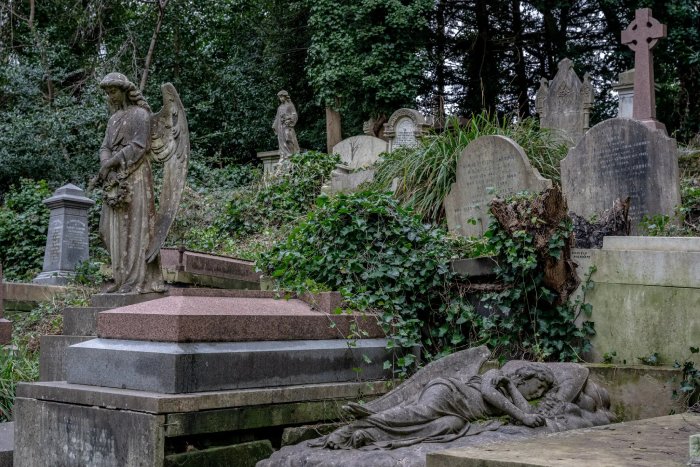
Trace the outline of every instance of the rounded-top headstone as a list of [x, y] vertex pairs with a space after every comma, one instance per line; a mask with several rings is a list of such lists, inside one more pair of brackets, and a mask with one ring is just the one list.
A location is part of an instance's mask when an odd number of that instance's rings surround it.
[[664, 132], [655, 130], [636, 120], [615, 117], [595, 125], [568, 154], [561, 162], [561, 174], [562, 186], [570, 211], [587, 218], [611, 208], [615, 199], [631, 197], [629, 216], [633, 233], [637, 231], [640, 222], [644, 216], [663, 215], [672, 215], [675, 207], [680, 203], [680, 192], [677, 148], [675, 140], [666, 136]]
[[371, 166], [377, 162], [380, 154], [387, 151], [388, 147], [388, 143], [384, 140], [373, 136], [363, 135], [358, 135], [343, 140], [334, 146], [332, 152], [339, 155], [342, 163], [354, 169], [357, 169]]
[[465, 236], [481, 236], [488, 227], [489, 221], [488, 204], [494, 197], [511, 195], [522, 191], [539, 192], [551, 187], [551, 181], [542, 177], [537, 170], [532, 167], [522, 147], [509, 138], [497, 135], [479, 137], [471, 142], [462, 152], [457, 164], [456, 173], [456, 180], [444, 202], [448, 226], [449, 230]]

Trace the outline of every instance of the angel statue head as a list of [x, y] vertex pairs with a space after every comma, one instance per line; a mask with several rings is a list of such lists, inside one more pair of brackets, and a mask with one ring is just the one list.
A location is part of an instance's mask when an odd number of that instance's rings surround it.
[[[100, 222], [100, 234], [111, 255], [114, 283], [108, 291], [123, 293], [145, 293], [163, 291], [164, 287], [160, 264], [159, 252], [178, 208], [185, 182], [189, 152], [189, 134], [184, 108], [177, 92], [172, 84], [166, 83], [161, 88], [163, 95], [163, 109], [154, 115], [139, 89], [123, 74], [114, 72], [106, 75], [100, 84], [107, 94], [111, 114], [100, 150], [101, 171], [90, 185], [102, 187], [103, 207]], [[160, 194], [158, 211], [156, 211], [153, 187], [152, 163], [164, 163], [163, 186]]]
[[129, 105], [137, 105], [151, 112], [151, 109], [141, 92], [124, 74], [113, 72], [105, 76], [100, 83], [100, 87], [104, 89], [108, 96], [108, 101], [110, 109], [112, 113], [125, 108]]

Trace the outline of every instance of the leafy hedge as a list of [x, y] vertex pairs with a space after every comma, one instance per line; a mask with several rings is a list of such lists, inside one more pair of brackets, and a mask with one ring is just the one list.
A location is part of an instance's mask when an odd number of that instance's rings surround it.
[[[404, 208], [389, 194], [369, 191], [352, 194], [340, 194], [335, 197], [320, 196], [316, 203], [316, 207], [301, 224], [294, 228], [287, 239], [262, 256], [258, 262], [260, 269], [277, 280], [283, 288], [302, 291], [312, 288], [341, 291], [353, 309], [376, 311], [381, 314], [381, 322], [386, 331], [394, 331], [392, 346], [409, 347], [420, 344], [427, 324], [444, 301], [444, 293], [450, 282], [449, 260], [451, 256], [450, 245], [443, 230], [423, 223]], [[409, 366], [411, 357], [407, 358], [400, 366]]]
[[50, 196], [51, 192], [46, 182], [42, 180], [37, 181], [21, 179], [19, 187], [13, 186], [5, 196], [4, 201], [0, 209], [0, 261], [3, 265], [4, 277], [9, 280], [30, 280], [41, 271], [46, 243], [46, 235], [49, 219], [49, 209], [41, 202]]

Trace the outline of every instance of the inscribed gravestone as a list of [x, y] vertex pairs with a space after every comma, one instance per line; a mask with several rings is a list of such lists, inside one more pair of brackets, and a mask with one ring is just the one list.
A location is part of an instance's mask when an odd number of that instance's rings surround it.
[[48, 198], [43, 202], [50, 208], [50, 216], [46, 247], [42, 272], [32, 282], [44, 284], [57, 285], [68, 283], [68, 278], [74, 275], [76, 266], [89, 258], [89, 245], [88, 210], [95, 202], [84, 196], [83, 190], [72, 184], [68, 184], [55, 191], [52, 197]]
[[402, 108], [393, 113], [389, 119], [384, 125], [384, 136], [389, 139], [389, 152], [401, 147], [416, 147], [419, 139], [433, 126], [421, 113], [415, 110], [411, 109]]
[[333, 153], [340, 156], [341, 162], [331, 174], [330, 192], [348, 192], [357, 188], [360, 184], [373, 179], [374, 171], [371, 167], [377, 162], [380, 154], [387, 151], [388, 147], [387, 142], [379, 138], [372, 136], [360, 135], [345, 139], [333, 147]]
[[523, 149], [511, 139], [497, 135], [480, 137], [470, 143], [463, 151], [458, 161], [456, 171], [456, 180], [444, 202], [449, 230], [465, 236], [480, 236], [489, 227], [488, 204], [494, 197], [509, 195], [522, 191], [539, 192], [551, 186], [551, 181], [542, 177], [536, 169], [532, 168]]
[[583, 84], [574, 71], [572, 63], [567, 57], [559, 62], [557, 73], [551, 83], [542, 77], [536, 96], [536, 109], [540, 117], [540, 123], [542, 127], [552, 129], [556, 137], [563, 142], [575, 144], [583, 135], [588, 128], [590, 112], [593, 102], [593, 90], [590, 80], [590, 76], [586, 73]]
[[570, 211], [587, 218], [612, 207], [615, 199], [631, 197], [629, 216], [633, 233], [637, 231], [642, 216], [659, 214], [673, 215], [674, 207], [680, 203], [679, 171], [676, 143], [661, 131], [655, 130], [636, 120], [616, 118], [605, 121], [593, 127], [569, 153], [561, 163], [562, 186]]

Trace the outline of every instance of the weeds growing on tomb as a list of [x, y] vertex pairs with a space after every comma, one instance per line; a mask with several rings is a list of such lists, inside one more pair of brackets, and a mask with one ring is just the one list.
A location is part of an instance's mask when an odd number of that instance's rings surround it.
[[442, 203], [455, 180], [456, 165], [463, 149], [472, 141], [481, 136], [499, 134], [510, 138], [523, 147], [533, 166], [543, 176], [556, 182], [560, 179], [559, 170], [559, 161], [566, 156], [567, 147], [556, 142], [549, 131], [540, 129], [537, 120], [527, 119], [514, 123], [507, 117], [490, 116], [487, 112], [473, 116], [466, 126], [460, 126], [456, 119], [448, 121], [447, 129], [442, 133], [425, 137], [417, 148], [403, 148], [383, 155], [383, 162], [378, 165], [375, 177], [374, 187], [383, 190], [390, 189], [398, 178], [395, 194], [401, 203], [412, 209], [426, 221], [440, 221], [444, 216]]
[[[423, 223], [387, 193], [367, 192], [319, 198], [315, 210], [290, 232], [289, 237], [261, 256], [257, 267], [277, 281], [280, 288], [300, 292], [311, 290], [340, 290], [352, 309], [376, 313], [390, 338], [392, 347], [410, 348], [420, 345], [424, 359], [432, 359], [470, 346], [486, 344], [497, 354], [506, 357], [523, 357], [541, 360], [578, 360], [589, 345], [588, 339], [593, 332], [592, 322], [585, 321], [580, 329], [574, 324], [578, 315], [590, 316], [591, 307], [580, 297], [571, 304], [555, 304], [555, 294], [542, 284], [542, 268], [532, 246], [533, 240], [527, 235], [511, 237], [494, 222], [487, 237], [487, 245], [477, 244], [482, 251], [498, 255], [499, 277], [506, 286], [500, 293], [471, 294], [457, 284], [448, 264], [452, 258], [464, 256], [465, 248], [475, 245], [452, 239], [441, 229]], [[386, 362], [401, 375], [411, 370], [416, 362], [410, 353], [393, 362]], [[560, 254], [561, 246], [557, 239], [569, 237], [571, 224], [564, 223], [550, 242], [550, 255]], [[477, 311], [481, 301], [493, 309], [487, 313]]]

